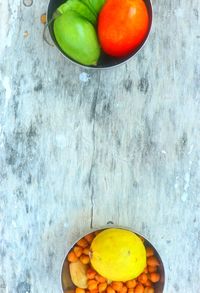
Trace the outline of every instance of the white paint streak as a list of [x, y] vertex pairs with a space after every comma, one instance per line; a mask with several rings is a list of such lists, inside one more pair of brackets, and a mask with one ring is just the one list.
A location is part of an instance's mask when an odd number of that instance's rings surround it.
[[85, 72], [82, 72], [79, 76], [79, 80], [86, 83], [87, 82], [90, 80], [90, 75]]
[[8, 1], [1, 1], [0, 4], [1, 17], [0, 18], [0, 40], [1, 38], [0, 47], [0, 57], [3, 52], [5, 47], [5, 45], [6, 37], [8, 33]]
[[64, 149], [67, 145], [66, 137], [62, 134], [58, 134], [57, 136], [56, 134], [56, 144], [59, 148]]
[[183, 10], [180, 8], [179, 8], [175, 10], [174, 13], [177, 18], [183, 18], [184, 16]]
[[176, 180], [175, 185], [176, 186], [174, 186], [177, 194], [179, 190], [179, 184]]
[[66, 222], [63, 224], [64, 228], [68, 228], [69, 226], [70, 225]]
[[191, 145], [189, 151], [188, 150], [188, 154], [189, 156], [192, 152], [194, 148], [194, 145]]
[[10, 99], [11, 99], [12, 93], [10, 82], [10, 80], [8, 76], [5, 76], [2, 81], [3, 86], [5, 90], [5, 106], [7, 107], [8, 104]]
[[188, 198], [189, 197], [188, 190], [190, 182], [190, 174], [189, 172], [185, 174], [184, 182], [185, 181], [184, 187], [184, 191], [181, 197], [181, 199], [184, 203]]
[[17, 225], [15, 221], [13, 219], [12, 221], [12, 225], [15, 229], [17, 226]]
[[184, 191], [181, 197], [181, 199], [183, 202], [187, 201], [187, 200], [189, 197], [188, 189], [190, 185], [190, 180], [191, 174], [190, 176], [191, 170], [192, 161], [190, 161], [189, 164], [189, 168], [187, 173], [185, 174], [184, 179]]
[[0, 126], [0, 148], [3, 148], [4, 146], [4, 140], [3, 131], [1, 125]]
[[[0, 4], [1, 17], [0, 18], [0, 40], [1, 38], [0, 47], [0, 58], [2, 54], [3, 55], [4, 50], [9, 47], [10, 47], [12, 43], [12, 39], [15, 34], [16, 36], [16, 22], [18, 19], [18, 13], [19, 5], [17, 1], [16, 2], [12, 2], [12, 4], [9, 8], [9, 2], [7, 1], [1, 1]], [[9, 10], [10, 8], [10, 12]]]
[[186, 202], [188, 198], [188, 193], [184, 192], [181, 197], [181, 200], [184, 202]]

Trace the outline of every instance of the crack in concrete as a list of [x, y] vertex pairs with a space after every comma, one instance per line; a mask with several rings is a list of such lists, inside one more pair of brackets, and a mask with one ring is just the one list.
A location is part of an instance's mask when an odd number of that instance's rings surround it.
[[98, 84], [97, 90], [94, 95], [91, 108], [91, 114], [90, 121], [93, 121], [92, 136], [93, 145], [92, 160], [89, 176], [88, 183], [89, 183], [89, 187], [91, 187], [91, 195], [90, 199], [91, 203], [90, 223], [90, 227], [91, 229], [93, 228], [94, 210], [94, 187], [92, 183], [92, 175], [94, 166], [95, 156], [95, 122], [96, 110], [98, 95], [99, 95], [100, 81], [101, 73], [99, 73]]

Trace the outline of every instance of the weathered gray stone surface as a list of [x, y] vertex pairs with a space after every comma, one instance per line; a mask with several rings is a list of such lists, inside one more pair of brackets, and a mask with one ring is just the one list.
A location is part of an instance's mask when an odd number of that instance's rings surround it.
[[149, 41], [144, 50], [126, 65], [107, 71], [86, 71], [68, 62], [54, 49], [45, 44], [42, 39], [43, 26], [40, 22], [40, 15], [45, 12], [48, 1], [34, 1], [31, 7], [24, 6], [23, 1], [12, 0], [0, 0], [0, 23], [0, 292], [15, 293], [61, 292], [59, 285], [60, 266], [68, 245], [91, 226], [96, 227], [106, 224], [110, 220], [117, 224], [129, 226], [144, 234], [153, 242], [160, 252], [165, 263], [166, 273], [166, 293], [197, 293], [200, 289], [200, 148], [200, 4], [199, 0], [184, 0], [154, 1], [154, 25]]

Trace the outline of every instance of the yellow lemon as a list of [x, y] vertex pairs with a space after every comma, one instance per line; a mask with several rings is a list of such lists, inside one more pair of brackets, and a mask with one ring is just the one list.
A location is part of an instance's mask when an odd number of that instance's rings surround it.
[[108, 279], [112, 281], [127, 281], [134, 278], [138, 277], [143, 271], [146, 266], [146, 251], [142, 241], [136, 234], [128, 230], [111, 228], [105, 230], [101, 232], [96, 236], [92, 242], [91, 247], [91, 263], [94, 268], [99, 274]]

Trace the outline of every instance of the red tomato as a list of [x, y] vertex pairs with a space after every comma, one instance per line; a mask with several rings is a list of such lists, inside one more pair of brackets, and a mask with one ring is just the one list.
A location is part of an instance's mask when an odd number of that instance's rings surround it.
[[148, 32], [149, 24], [149, 20], [148, 11], [146, 6], [143, 0], [107, 0], [101, 11], [99, 15], [98, 24], [98, 32], [99, 40], [103, 50], [109, 55], [117, 57], [121, 57], [126, 55], [134, 51], [141, 43], [145, 38]]

